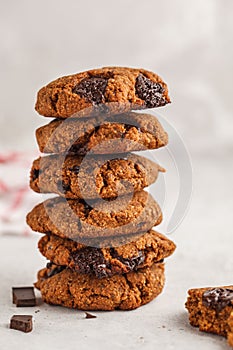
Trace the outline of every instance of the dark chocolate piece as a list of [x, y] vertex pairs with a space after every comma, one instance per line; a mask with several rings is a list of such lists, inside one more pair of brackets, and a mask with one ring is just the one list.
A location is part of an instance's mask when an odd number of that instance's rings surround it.
[[88, 319], [96, 318], [98, 317], [94, 315], [87, 312], [85, 312], [86, 316], [85, 318]]
[[164, 89], [160, 83], [155, 83], [141, 74], [137, 77], [136, 81], [136, 85], [135, 86], [136, 92], [140, 99], [144, 100], [145, 102], [146, 107], [151, 108], [157, 107], [164, 106], [167, 102], [164, 96], [163, 95]]
[[35, 306], [36, 304], [36, 299], [33, 287], [13, 287], [12, 290], [13, 299], [13, 303], [16, 304], [17, 307], [28, 307]]
[[32, 317], [31, 315], [13, 315], [10, 321], [10, 328], [13, 329], [21, 331], [26, 333], [31, 332], [33, 328]]
[[219, 312], [220, 311], [224, 308], [229, 305], [232, 305], [233, 297], [233, 290], [225, 288], [214, 288], [203, 293], [202, 300], [203, 305]]
[[91, 77], [93, 78], [89, 78], [85, 79], [75, 86], [73, 90], [73, 93], [75, 93], [86, 99], [94, 104], [98, 105], [105, 102], [104, 94], [107, 86], [108, 80], [107, 78], [99, 77]]

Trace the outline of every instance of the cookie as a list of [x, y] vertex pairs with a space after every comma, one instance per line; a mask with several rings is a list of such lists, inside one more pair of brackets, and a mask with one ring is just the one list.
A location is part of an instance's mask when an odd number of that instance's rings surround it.
[[120, 235], [126, 235], [132, 233], [145, 232], [149, 231], [152, 227], [159, 224], [162, 219], [162, 214], [159, 206], [147, 192], [142, 191], [140, 192], [135, 192], [133, 196], [129, 195], [123, 196], [113, 201], [103, 200], [93, 201], [88, 204], [83, 200], [68, 200], [61, 197], [55, 197], [37, 205], [27, 216], [27, 223], [34, 231], [38, 231], [42, 233], [51, 233], [59, 236], [63, 238], [70, 238], [81, 242], [82, 238], [106, 237]]
[[136, 272], [132, 272], [122, 275], [116, 275], [111, 277], [99, 279], [90, 275], [78, 273], [66, 268], [64, 269], [55, 265], [49, 265], [49, 267], [38, 272], [38, 281], [34, 284], [41, 292], [42, 298], [46, 303], [51, 304], [64, 306], [70, 308], [85, 310], [104, 310], [109, 311], [117, 309], [124, 310], [128, 310], [135, 309], [151, 301], [162, 292], [164, 284], [164, 263], [158, 263], [147, 268], [141, 269]]
[[118, 196], [142, 190], [156, 181], [159, 172], [165, 170], [159, 166], [146, 158], [136, 155], [130, 154], [126, 157], [106, 156], [85, 157], [77, 156], [63, 156], [53, 155], [39, 158], [33, 162], [30, 179], [30, 186], [35, 192], [46, 193], [55, 193], [63, 197], [71, 199], [83, 198], [86, 199], [94, 199], [100, 197], [104, 199], [115, 198]]
[[191, 325], [197, 327], [202, 331], [218, 334], [226, 337], [230, 329], [228, 322], [228, 320], [233, 310], [233, 286], [225, 286], [227, 287], [206, 288], [192, 289], [188, 291], [189, 296], [186, 303], [186, 307], [189, 313], [189, 320]]
[[229, 318], [228, 319], [228, 326], [229, 328], [227, 336], [228, 342], [229, 345], [233, 347], [233, 311], [232, 311]]
[[99, 278], [105, 277], [109, 277], [116, 274], [123, 274], [143, 268], [152, 266], [156, 262], [160, 261], [169, 256], [175, 251], [175, 244], [163, 235], [155, 231], [151, 230], [134, 241], [122, 246], [105, 248], [102, 249], [93, 247], [89, 247], [74, 241], [67, 239], [63, 239], [54, 235], [46, 235], [41, 238], [38, 244], [39, 249], [42, 255], [55, 264], [58, 265], [68, 266], [71, 270], [81, 273], [94, 275]]
[[163, 106], [170, 102], [167, 86], [161, 78], [157, 74], [141, 69], [118, 67], [103, 67], [105, 68], [95, 69], [73, 75], [62, 77], [50, 83], [38, 92], [37, 101], [35, 107], [38, 113], [46, 117], [53, 117], [66, 118], [75, 115], [76, 117], [85, 116], [102, 113], [109, 114], [116, 114], [129, 111], [129, 110], [151, 108]]
[[168, 136], [155, 116], [147, 114], [134, 113], [132, 112], [110, 117], [82, 118], [83, 119], [71, 118], [65, 120], [60, 120], [56, 119], [36, 130], [36, 138], [41, 152], [46, 153], [61, 153], [83, 155], [89, 152], [96, 154], [106, 154], [121, 153], [151, 149], [156, 149], [167, 145], [168, 141]]

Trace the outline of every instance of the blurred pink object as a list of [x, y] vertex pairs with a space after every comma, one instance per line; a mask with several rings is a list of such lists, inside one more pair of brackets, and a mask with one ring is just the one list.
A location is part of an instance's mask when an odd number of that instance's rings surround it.
[[31, 164], [36, 155], [24, 152], [9, 152], [5, 154], [0, 154], [0, 234], [19, 234], [24, 235], [29, 234], [30, 231], [25, 222], [25, 216], [38, 201], [38, 197], [33, 192], [29, 190], [29, 173]]

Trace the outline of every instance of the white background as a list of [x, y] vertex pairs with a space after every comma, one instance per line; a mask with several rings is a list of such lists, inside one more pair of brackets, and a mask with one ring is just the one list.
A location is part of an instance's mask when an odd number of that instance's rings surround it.
[[[2, 268], [0, 299], [4, 312], [0, 311], [0, 342], [6, 347], [7, 336], [11, 339], [8, 349], [14, 348], [19, 341], [28, 345], [29, 338], [35, 348], [52, 348], [87, 349], [97, 341], [104, 348], [140, 348], [155, 349], [156, 345], [164, 349], [188, 348], [193, 350], [198, 346], [202, 349], [227, 349], [225, 341], [218, 337], [202, 334], [189, 326], [184, 307], [187, 289], [191, 287], [233, 283], [232, 270], [233, 266], [232, 249], [233, 240], [232, 217], [233, 191], [232, 187], [233, 169], [232, 155], [233, 147], [233, 94], [233, 23], [232, 18], [233, 4], [232, 0], [197, 0], [193, 1], [181, 0], [162, 1], [154, 0], [83, 1], [77, 0], [56, 1], [52, 0], [28, 1], [0, 0], [0, 16], [1, 50], [0, 61], [0, 152], [17, 149], [35, 152], [34, 129], [49, 120], [35, 114], [34, 107], [37, 90], [46, 83], [60, 76], [96, 67], [111, 65], [142, 67], [159, 73], [168, 84], [173, 104], [159, 110], [179, 131], [189, 150], [193, 164], [194, 188], [192, 204], [184, 222], [172, 236], [178, 246], [176, 254], [169, 260], [167, 268], [167, 285], [164, 294], [154, 303], [130, 313], [103, 313], [95, 320], [80, 321], [81, 314], [64, 310], [43, 306], [41, 312], [36, 315], [35, 332], [27, 336], [7, 330], [7, 325], [9, 317], [17, 311], [11, 306], [10, 287], [14, 284], [32, 283], [37, 269], [43, 265], [43, 260], [36, 251], [36, 239], [9, 238], [1, 237], [0, 260]], [[22, 313], [31, 310], [16, 310]]]

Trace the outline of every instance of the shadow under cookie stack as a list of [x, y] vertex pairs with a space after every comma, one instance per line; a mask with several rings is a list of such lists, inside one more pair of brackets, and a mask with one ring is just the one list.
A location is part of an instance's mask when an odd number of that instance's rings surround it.
[[156, 74], [140, 69], [108, 67], [60, 78], [39, 90], [36, 106], [37, 113], [55, 119], [35, 132], [40, 150], [44, 155], [33, 162], [30, 181], [31, 188], [38, 193], [55, 193], [57, 197], [50, 198], [35, 207], [27, 216], [27, 223], [34, 230], [44, 234], [38, 244], [40, 252], [50, 261], [38, 274], [38, 279], [35, 285], [41, 292], [43, 300], [49, 304], [59, 305], [84, 310], [127, 310], [134, 309], [149, 302], [162, 292], [164, 284], [164, 259], [172, 254], [175, 249], [175, 244], [163, 235], [151, 229], [162, 221], [162, 215], [160, 207], [148, 192], [143, 189], [155, 182], [158, 176], [164, 169], [150, 160], [131, 152], [165, 147], [168, 141], [167, 135], [156, 118], [152, 115], [132, 112], [133, 110], [160, 107], [170, 102], [166, 84]]

